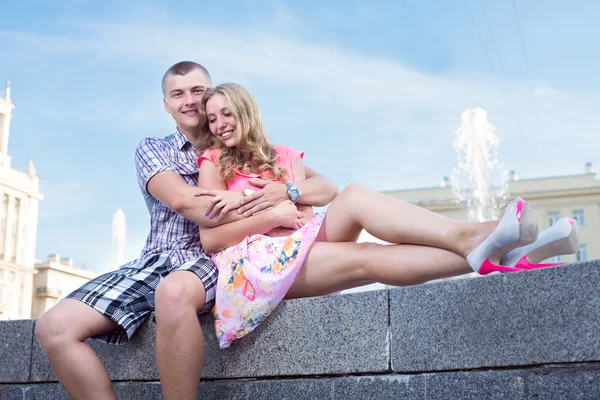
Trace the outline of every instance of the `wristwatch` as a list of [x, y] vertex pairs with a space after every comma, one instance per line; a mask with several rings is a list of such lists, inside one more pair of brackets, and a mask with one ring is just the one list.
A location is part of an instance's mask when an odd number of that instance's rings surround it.
[[289, 182], [284, 184], [287, 186], [287, 194], [291, 201], [295, 204], [300, 196], [300, 192], [298, 188], [292, 183]]

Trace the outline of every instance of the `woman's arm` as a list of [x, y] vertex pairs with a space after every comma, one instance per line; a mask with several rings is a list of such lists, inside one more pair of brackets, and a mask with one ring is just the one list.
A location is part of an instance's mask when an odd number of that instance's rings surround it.
[[[205, 251], [211, 253], [238, 243], [246, 237], [255, 234], [263, 234], [271, 230], [276, 227], [283, 225], [298, 229], [301, 225], [302, 215], [298, 213], [297, 209], [288, 200], [289, 206], [284, 204], [269, 211], [258, 215], [247, 218], [237, 215], [240, 220], [229, 222], [225, 218], [220, 226], [212, 227], [207, 227], [199, 226], [200, 232], [200, 239]], [[226, 182], [219, 176], [217, 167], [211, 162], [205, 159], [200, 166], [198, 186], [205, 189], [223, 191], [227, 190]], [[226, 215], [237, 214], [235, 211], [231, 211]], [[294, 224], [295, 220], [298, 220], [298, 225]], [[239, 192], [228, 192], [231, 194], [235, 194]]]
[[[207, 210], [214, 210], [214, 203], [228, 196], [237, 196], [236, 205], [241, 203], [239, 203], [243, 196], [238, 192], [228, 192], [225, 180], [220, 177], [217, 166], [209, 160], [204, 160], [200, 165], [198, 183], [198, 189], [194, 195], [202, 203], [195, 203], [202, 205], [205, 216], [201, 221], [195, 220], [200, 226], [205, 228], [214, 227], [221, 224], [244, 220], [243, 216], [236, 212], [237, 206], [229, 207], [229, 211], [224, 213], [218, 218], [209, 217]], [[233, 203], [230, 197], [229, 201]]]
[[213, 253], [241, 242], [245, 237], [257, 234], [263, 234], [273, 230], [277, 227], [289, 228], [292, 232], [300, 228], [305, 222], [303, 216], [292, 202], [288, 200], [279, 204], [274, 208], [259, 214], [240, 221], [225, 224], [212, 228], [200, 228], [200, 234], [201, 242], [206, 252]]

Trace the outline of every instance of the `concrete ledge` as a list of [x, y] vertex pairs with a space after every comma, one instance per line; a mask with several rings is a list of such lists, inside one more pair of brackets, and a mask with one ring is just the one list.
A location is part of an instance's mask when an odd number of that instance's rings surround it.
[[[379, 399], [396, 398], [419, 399], [525, 399], [600, 398], [600, 261], [595, 261], [556, 268], [471, 279], [456, 280], [404, 288], [284, 302], [269, 319], [252, 333], [225, 350], [218, 349], [210, 315], [200, 319], [205, 335], [205, 359], [200, 398], [277, 399], [292, 396], [299, 399]], [[33, 335], [34, 320], [0, 322], [0, 400], [25, 399], [67, 399]], [[94, 341], [90, 342], [106, 365], [120, 399], [160, 399], [161, 395], [155, 364], [155, 324], [149, 319], [126, 346], [111, 346]]]
[[[388, 370], [389, 359], [388, 342], [388, 291], [377, 291], [328, 297], [292, 300], [285, 302], [262, 324], [255, 331], [223, 350], [218, 348], [211, 317], [207, 314], [200, 319], [205, 338], [205, 360], [203, 372], [203, 378], [229, 378], [298, 375], [376, 372]], [[127, 345], [121, 346], [107, 345], [94, 340], [88, 342], [98, 353], [105, 364], [112, 379], [116, 381], [135, 380], [158, 380], [155, 364], [155, 325], [148, 319]], [[57, 382], [56, 378], [36, 339], [34, 339], [31, 378], [33, 382]]]
[[600, 361], [600, 261], [554, 268], [470, 279], [455, 280], [434, 284], [395, 289], [390, 292], [390, 320], [392, 336], [391, 349], [393, 371], [431, 371], [571, 362]]
[[[528, 369], [430, 373], [407, 375], [398, 374], [289, 379], [239, 380], [222, 380], [202, 382], [198, 400], [252, 400], [256, 399], [275, 400], [292, 398], [296, 400], [328, 399], [333, 400], [381, 400], [386, 399], [441, 400], [453, 399], [468, 400], [529, 400], [600, 399], [600, 364], [577, 367], [551, 367]], [[17, 384], [0, 385], [0, 400], [69, 400], [59, 383]], [[113, 384], [119, 400], [147, 400], [162, 399], [160, 382], [123, 382]]]
[[18, 320], [16, 321], [0, 321], [0, 383], [5, 382], [27, 382], [29, 379], [33, 331], [33, 320]]

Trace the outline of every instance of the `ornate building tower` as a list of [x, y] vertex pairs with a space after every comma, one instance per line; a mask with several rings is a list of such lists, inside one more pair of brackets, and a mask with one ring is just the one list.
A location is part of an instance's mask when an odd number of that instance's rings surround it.
[[5, 96], [0, 98], [0, 319], [11, 319], [30, 318], [32, 298], [36, 238], [39, 202], [44, 197], [39, 191], [39, 182], [33, 162], [30, 160], [26, 173], [11, 167], [11, 158], [8, 152], [8, 146], [12, 111], [15, 107], [10, 98], [10, 85], [7, 81]]

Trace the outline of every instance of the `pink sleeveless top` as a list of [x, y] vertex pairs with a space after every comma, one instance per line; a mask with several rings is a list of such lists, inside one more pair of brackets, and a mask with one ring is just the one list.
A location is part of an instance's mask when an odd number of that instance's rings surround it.
[[[278, 154], [277, 163], [280, 168], [285, 168], [287, 181], [292, 182], [295, 180], [292, 172], [292, 165], [300, 158], [304, 158], [304, 153], [289, 147], [279, 145], [274, 147], [274, 148]], [[228, 190], [235, 191], [241, 191], [247, 188], [255, 190], [261, 189], [262, 188], [252, 185], [249, 181], [250, 178], [261, 178], [260, 174], [252, 173], [243, 173], [238, 171], [234, 171], [234, 178], [226, 182]], [[220, 149], [208, 149], [198, 158], [197, 162], [198, 168], [204, 160], [208, 160], [217, 166]]]

